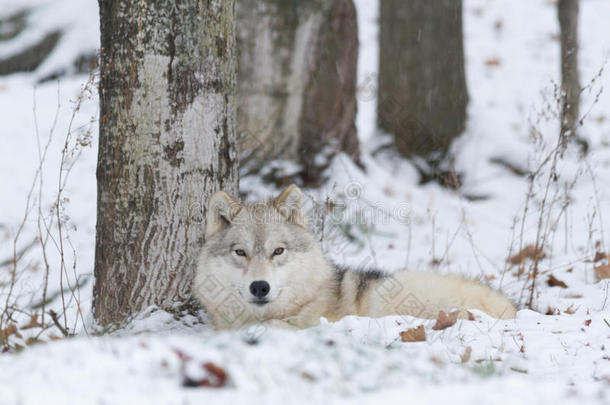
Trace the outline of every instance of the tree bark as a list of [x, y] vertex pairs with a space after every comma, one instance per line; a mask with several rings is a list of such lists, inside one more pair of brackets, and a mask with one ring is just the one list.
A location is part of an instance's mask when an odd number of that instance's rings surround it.
[[100, 135], [97, 173], [98, 189], [95, 264], [94, 315], [100, 324], [118, 323], [151, 305], [171, 310], [178, 302], [188, 300], [196, 259], [203, 242], [206, 198], [219, 189], [236, 194], [238, 181], [235, 124], [235, 82], [236, 70], [234, 0], [223, 0], [166, 2], [150, 1], [100, 0], [101, 43], [100, 98]]
[[560, 131], [564, 145], [569, 138], [573, 137], [577, 137], [577, 127], [579, 119], [580, 87], [578, 71], [578, 10], [579, 12], [578, 0], [559, 0], [558, 5], [558, 17], [560, 28], [561, 58], [561, 126]]
[[380, 48], [378, 106], [378, 127], [394, 135], [396, 148], [405, 157], [417, 155], [435, 163], [446, 156], [452, 140], [465, 129], [468, 95], [465, 77], [462, 32], [462, 0], [409, 0], [380, 0], [380, 27], [379, 44]]
[[356, 160], [360, 157], [355, 124], [358, 43], [356, 13], [352, 0], [317, 0], [300, 2], [281, 0], [242, 0], [237, 3], [238, 29], [237, 34], [239, 55], [238, 86], [239, 103], [238, 110], [240, 159], [254, 171], [270, 159], [283, 159], [295, 161], [302, 164], [301, 177], [306, 184], [316, 184], [320, 179], [320, 173], [327, 165], [330, 158], [340, 150]]

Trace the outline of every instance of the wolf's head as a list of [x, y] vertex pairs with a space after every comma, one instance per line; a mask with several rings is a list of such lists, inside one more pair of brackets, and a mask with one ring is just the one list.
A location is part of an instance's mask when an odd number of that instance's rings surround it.
[[298, 309], [315, 298], [317, 285], [321, 283], [328, 265], [313, 235], [308, 231], [302, 193], [298, 187], [291, 185], [274, 199], [257, 204], [238, 203], [223, 191], [216, 192], [208, 202], [205, 235], [206, 241], [200, 256], [193, 292], [211, 315], [217, 327], [235, 327], [247, 323], [289, 317]]

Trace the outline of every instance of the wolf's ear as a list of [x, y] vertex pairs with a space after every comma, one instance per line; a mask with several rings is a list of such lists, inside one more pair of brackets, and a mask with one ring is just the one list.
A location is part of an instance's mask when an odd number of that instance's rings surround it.
[[301, 190], [296, 185], [292, 184], [285, 189], [277, 198], [273, 200], [273, 205], [288, 222], [307, 228], [307, 220], [304, 207], [303, 206], [303, 196]]
[[234, 201], [228, 194], [223, 191], [218, 191], [211, 196], [208, 203], [206, 218], [205, 236], [206, 240], [213, 235], [229, 226], [232, 221], [240, 210], [241, 206], [238, 202]]

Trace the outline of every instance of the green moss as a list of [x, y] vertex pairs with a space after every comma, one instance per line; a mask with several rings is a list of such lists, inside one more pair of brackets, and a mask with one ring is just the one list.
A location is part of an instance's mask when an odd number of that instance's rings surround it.
[[474, 364], [467, 363], [466, 367], [470, 369], [473, 373], [483, 378], [487, 378], [495, 376], [499, 376], [503, 374], [503, 370], [499, 369], [495, 361], [490, 360], [486, 360], [479, 363], [472, 363]]

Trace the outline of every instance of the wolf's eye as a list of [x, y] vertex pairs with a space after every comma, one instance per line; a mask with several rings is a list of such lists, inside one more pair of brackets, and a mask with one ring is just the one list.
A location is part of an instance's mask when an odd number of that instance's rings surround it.
[[242, 249], [237, 249], [233, 252], [239, 256], [246, 257], [246, 252]]
[[279, 247], [275, 249], [273, 253], [273, 256], [275, 256], [283, 254], [285, 249], [281, 247]]

